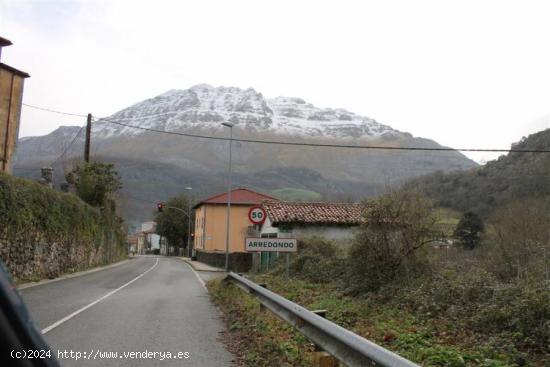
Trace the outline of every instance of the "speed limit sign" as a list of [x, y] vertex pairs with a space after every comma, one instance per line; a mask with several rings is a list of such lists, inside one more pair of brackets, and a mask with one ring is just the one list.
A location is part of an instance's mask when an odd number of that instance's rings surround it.
[[255, 207], [250, 208], [248, 215], [250, 221], [255, 224], [260, 224], [264, 222], [266, 218], [266, 213], [264, 209], [263, 208], [259, 206], [255, 206]]

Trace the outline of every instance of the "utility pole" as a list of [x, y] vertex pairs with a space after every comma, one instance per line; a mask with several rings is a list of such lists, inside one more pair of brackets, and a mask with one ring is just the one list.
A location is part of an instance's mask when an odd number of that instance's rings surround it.
[[228, 272], [229, 270], [229, 253], [230, 231], [230, 227], [231, 205], [231, 182], [232, 166], [231, 168], [232, 162], [232, 135], [233, 137], [232, 130], [234, 124], [225, 122], [221, 124], [230, 129], [229, 150], [229, 158], [228, 175], [227, 204], [226, 238], [225, 259], [225, 271]]
[[84, 159], [86, 163], [89, 163], [90, 155], [91, 126], [92, 118], [92, 114], [88, 112], [87, 118], [86, 135], [85, 144]]
[[[191, 241], [191, 217], [192, 219], [191, 210], [191, 196], [190, 194], [187, 198], [188, 204], [188, 209], [187, 213], [188, 221], [188, 226], [187, 247], [187, 254], [189, 258], [192, 258], [193, 254], [194, 251], [191, 251], [191, 246], [192, 248]], [[192, 187], [188, 186], [184, 188], [190, 192], [191, 192], [192, 188]]]

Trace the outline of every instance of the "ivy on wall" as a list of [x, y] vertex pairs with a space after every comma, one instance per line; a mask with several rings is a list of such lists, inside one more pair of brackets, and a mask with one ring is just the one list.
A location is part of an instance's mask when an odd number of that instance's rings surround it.
[[16, 280], [33, 280], [49, 277], [54, 277], [66, 272], [80, 270], [118, 260], [126, 255], [125, 235], [121, 227], [121, 222], [115, 213], [114, 205], [106, 205], [100, 208], [92, 207], [73, 194], [59, 192], [32, 181], [0, 173], [0, 257], [8, 267]]

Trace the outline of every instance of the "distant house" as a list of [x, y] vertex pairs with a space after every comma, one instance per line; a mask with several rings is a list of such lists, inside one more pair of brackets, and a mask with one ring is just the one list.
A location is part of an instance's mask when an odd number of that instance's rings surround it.
[[[160, 250], [160, 236], [156, 232], [156, 222], [145, 222], [141, 224], [141, 230], [138, 234], [138, 253], [142, 254], [149, 252], [153, 250]], [[163, 253], [166, 254], [166, 249]]]
[[[20, 118], [23, 94], [24, 79], [29, 77], [29, 74], [19, 70], [0, 62], [0, 172], [11, 172], [12, 158], [14, 154], [19, 133]], [[13, 44], [8, 40], [0, 37], [0, 57], [1, 59], [2, 48]]]
[[267, 217], [260, 230], [260, 236], [266, 238], [286, 237], [299, 238], [316, 235], [338, 242], [345, 242], [351, 240], [353, 236], [353, 230], [359, 226], [363, 220], [363, 215], [364, 205], [356, 203], [290, 202], [276, 201], [264, 201], [261, 206], [266, 210]]
[[[228, 197], [227, 193], [222, 193], [203, 200], [194, 206], [195, 212], [194, 241], [194, 249], [198, 260], [216, 266], [223, 267], [225, 261], [227, 208]], [[251, 262], [251, 255], [245, 252], [245, 238], [253, 230], [253, 226], [248, 217], [248, 213], [251, 207], [257, 206], [266, 200], [276, 201], [277, 199], [268, 195], [243, 188], [238, 188], [231, 191], [230, 241], [229, 246], [230, 260], [233, 269], [247, 271]]]
[[136, 254], [145, 254], [145, 234], [141, 232], [137, 232], [136, 235], [137, 239], [136, 250]]
[[139, 245], [138, 247], [139, 241], [139, 237], [137, 233], [135, 234], [128, 234], [127, 237], [128, 248], [128, 252], [132, 254], [139, 254]]

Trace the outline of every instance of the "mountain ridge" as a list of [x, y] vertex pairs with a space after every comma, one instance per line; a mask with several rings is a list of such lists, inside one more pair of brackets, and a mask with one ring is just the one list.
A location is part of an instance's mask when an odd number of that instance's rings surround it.
[[[154, 97], [137, 103], [111, 115], [106, 119], [124, 122], [131, 122], [135, 125], [146, 128], [153, 128], [169, 131], [174, 131], [180, 128], [202, 127], [210, 129], [215, 128], [221, 129], [220, 122], [230, 122], [241, 128], [263, 131], [268, 130], [285, 134], [309, 137], [357, 138], [365, 139], [396, 138], [402, 136], [413, 137], [408, 133], [404, 133], [382, 124], [371, 118], [359, 115], [341, 108], [320, 108], [297, 97], [278, 97], [267, 99], [253, 88], [243, 89], [235, 87], [215, 87], [205, 84], [199, 84], [187, 89], [173, 89]], [[99, 138], [107, 138], [114, 134], [121, 135], [139, 134], [140, 132], [129, 128], [115, 127], [100, 119], [96, 124], [95, 132]]]
[[[150, 200], [166, 199], [181, 192], [186, 185], [193, 183], [197, 197], [214, 194], [216, 190], [224, 190], [228, 155], [228, 142], [223, 140], [204, 139], [153, 132], [116, 125], [112, 121], [162, 131], [227, 138], [229, 131], [220, 124], [224, 122], [234, 122], [233, 137], [252, 140], [384, 146], [391, 147], [438, 148], [442, 146], [430, 139], [418, 138], [343, 109], [318, 108], [297, 97], [277, 97], [269, 100], [251, 88], [221, 87], [216, 88], [206, 85], [198, 85], [185, 90], [170, 90], [160, 95], [134, 104], [92, 124], [91, 159], [116, 163], [122, 177], [124, 187], [121, 194], [128, 193]], [[445, 171], [460, 170], [476, 167], [475, 163], [456, 151], [436, 152], [355, 149], [249, 143], [233, 141], [233, 171], [236, 178], [235, 185], [243, 185], [269, 194], [275, 192], [308, 192], [309, 197], [320, 197], [324, 200], [360, 200], [365, 197], [376, 195], [411, 178], [441, 170]], [[56, 183], [60, 182], [66, 172], [82, 160], [85, 135], [80, 127], [67, 126], [56, 129], [45, 136], [20, 138], [14, 161], [14, 173], [22, 176], [38, 178], [40, 167], [54, 164]], [[124, 216], [133, 222], [150, 219], [151, 212], [147, 203], [138, 204], [123, 206]]]

